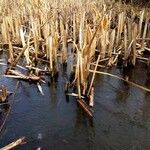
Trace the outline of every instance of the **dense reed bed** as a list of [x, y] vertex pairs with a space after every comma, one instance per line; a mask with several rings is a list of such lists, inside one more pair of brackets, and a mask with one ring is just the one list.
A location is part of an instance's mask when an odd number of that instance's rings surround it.
[[[74, 62], [72, 67], [72, 71], [74, 74], [73, 82], [67, 81], [66, 92], [69, 84], [70, 87], [77, 87], [77, 93], [70, 94], [77, 97], [78, 102], [87, 113], [92, 117], [93, 97], [94, 87], [93, 85], [95, 76], [98, 67], [109, 67], [114, 66], [120, 63], [122, 67], [135, 66], [137, 60], [143, 61], [145, 63], [149, 64], [149, 56], [144, 55], [144, 51], [150, 52], [150, 14], [148, 8], [140, 8], [129, 5], [123, 4], [121, 2], [115, 3], [115, 1], [83, 0], [79, 1], [73, 0], [21, 0], [11, 1], [1, 0], [0, 3], [0, 9], [1, 43], [1, 47], [7, 50], [8, 61], [9, 65], [5, 76], [32, 81], [38, 82], [39, 90], [43, 93], [39, 83], [44, 82], [43, 78], [43, 74], [47, 74], [54, 78], [59, 73], [58, 66], [59, 63], [66, 64], [68, 59], [68, 43], [71, 43], [72, 47], [72, 54], [74, 58]], [[18, 71], [16, 67], [17, 65], [24, 70], [28, 70], [28, 74], [26, 75]], [[20, 62], [21, 57], [25, 58], [25, 63]], [[143, 89], [150, 90], [145, 88]]]

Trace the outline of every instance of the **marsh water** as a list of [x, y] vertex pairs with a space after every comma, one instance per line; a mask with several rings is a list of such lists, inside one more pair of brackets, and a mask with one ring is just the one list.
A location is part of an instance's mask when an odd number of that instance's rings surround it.
[[[70, 97], [66, 98], [64, 91], [64, 88], [66, 80], [70, 74], [70, 65], [66, 68], [59, 66], [59, 73], [57, 81], [51, 81], [48, 85], [49, 77], [46, 77], [46, 84], [42, 84], [44, 96], [41, 95], [37, 88], [36, 84], [29, 84], [28, 82], [20, 81], [18, 87], [16, 94], [13, 100], [11, 111], [0, 137], [0, 148], [15, 140], [23, 136], [26, 136], [27, 143], [16, 148], [19, 150], [34, 150], [40, 147], [44, 150], [111, 150], [150, 150], [150, 93], [147, 92], [132, 86], [120, 80], [108, 76], [100, 75], [96, 75], [95, 84], [95, 95], [94, 118], [90, 120], [78, 106], [74, 97]], [[128, 76], [130, 81], [132, 81], [144, 86], [150, 87], [150, 81], [147, 76], [146, 65], [143, 63], [139, 63], [136, 67], [129, 72]], [[0, 84], [6, 85], [9, 90], [13, 91], [18, 80], [9, 78], [1, 77], [0, 80]], [[113, 68], [104, 71], [121, 76], [123, 75], [122, 69]], [[7, 66], [3, 65], [0, 65], [0, 71], [3, 75]], [[5, 61], [6, 55], [1, 53], [0, 57]], [[9, 97], [10, 102], [13, 97]]]

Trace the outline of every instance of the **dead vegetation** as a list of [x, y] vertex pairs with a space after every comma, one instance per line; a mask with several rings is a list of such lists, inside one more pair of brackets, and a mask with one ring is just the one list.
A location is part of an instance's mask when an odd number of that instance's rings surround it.
[[9, 150], [13, 149], [18, 146], [26, 143], [25, 141], [25, 137], [21, 137], [23, 138], [20, 138], [13, 142], [9, 144], [2, 148], [0, 148], [0, 150]]
[[[77, 87], [77, 94], [73, 93], [71, 94], [77, 97], [77, 101], [86, 112], [92, 117], [93, 115], [92, 108], [94, 104], [93, 100], [94, 92], [94, 86], [93, 86], [95, 75], [98, 72], [97, 67], [112, 67], [120, 63], [122, 67], [135, 66], [138, 59], [141, 60], [145, 63], [149, 64], [149, 55], [144, 55], [145, 51], [150, 52], [150, 14], [148, 8], [144, 8], [139, 11], [139, 8], [128, 5], [119, 3], [121, 2], [116, 3], [113, 1], [101, 1], [95, 0], [91, 1], [87, 0], [80, 1], [72, 0], [54, 1], [56, 0], [16, 0], [4, 1], [0, 0], [0, 10], [1, 16], [0, 20], [1, 32], [1, 42], [0, 44], [2, 48], [7, 50], [8, 62], [8, 66], [5, 77], [10, 77], [24, 80], [37, 83], [39, 89], [43, 94], [40, 83], [44, 83], [44, 75], [49, 75], [53, 78], [59, 73], [58, 64], [67, 64], [68, 48], [68, 43], [71, 43], [73, 49], [72, 53], [74, 61], [72, 68], [72, 72], [74, 72], [74, 78], [73, 82], [67, 81], [66, 89], [66, 93], [69, 87]], [[16, 69], [18, 64], [23, 71], [21, 72]], [[90, 76], [90, 72], [94, 73]]]

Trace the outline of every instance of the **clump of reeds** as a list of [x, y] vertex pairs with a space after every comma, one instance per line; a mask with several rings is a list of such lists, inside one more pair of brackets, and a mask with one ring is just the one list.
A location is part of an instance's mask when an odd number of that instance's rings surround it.
[[[0, 9], [1, 17], [0, 23], [1, 28], [2, 44], [8, 44], [8, 55], [10, 66], [7, 72], [19, 76], [24, 79], [41, 79], [36, 77], [42, 73], [49, 74], [53, 77], [59, 72], [58, 67], [59, 63], [67, 64], [68, 48], [68, 42], [72, 42], [74, 60], [73, 69], [74, 67], [75, 77], [72, 85], [76, 86], [78, 90], [77, 98], [81, 99], [85, 96], [89, 98], [88, 105], [91, 104], [91, 95], [93, 95], [93, 85], [96, 71], [98, 66], [103, 67], [117, 65], [118, 57], [121, 56], [124, 66], [131, 64], [135, 67], [137, 59], [144, 59], [142, 54], [145, 50], [150, 51], [149, 45], [150, 27], [148, 9], [142, 10], [138, 14], [134, 7], [119, 3], [115, 3], [109, 0], [105, 1], [91, 0], [93, 1], [85, 0], [81, 1], [71, 0], [64, 0], [60, 1], [50, 0], [52, 1], [44, 0], [28, 0], [28, 2], [22, 0], [10, 1], [1, 1]], [[12, 71], [16, 66], [19, 63], [20, 57], [25, 58], [25, 66], [29, 71], [30, 76], [24, 76], [20, 73]], [[89, 76], [89, 69], [94, 66], [92, 77]], [[40, 68], [42, 63], [46, 64], [44, 68]], [[62, 59], [58, 59], [59, 56]], [[83, 102], [81, 105], [84, 106]]]

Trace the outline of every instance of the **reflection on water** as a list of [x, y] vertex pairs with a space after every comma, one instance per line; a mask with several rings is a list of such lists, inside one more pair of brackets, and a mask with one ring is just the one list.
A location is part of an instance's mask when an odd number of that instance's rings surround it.
[[147, 93], [146, 91], [144, 98], [142, 110], [143, 118], [144, 123], [146, 121], [150, 121], [150, 93]]
[[76, 113], [77, 113], [76, 116], [75, 127], [74, 132], [74, 136], [78, 139], [79, 139], [78, 143], [81, 142], [81, 137], [83, 138], [82, 141], [81, 145], [82, 143], [84, 146], [84, 142], [86, 146], [87, 144], [87, 149], [90, 150], [94, 150], [95, 146], [94, 147], [95, 143], [95, 129], [93, 119], [87, 117], [84, 113], [80, 108], [77, 108]]
[[[0, 147], [6, 145], [12, 141], [23, 136], [27, 137], [27, 144], [21, 146], [17, 149], [26, 150], [32, 150], [40, 147], [45, 150], [51, 149], [54, 150], [75, 150], [79, 149], [86, 150], [139, 150], [150, 150], [150, 93], [144, 91], [130, 85], [120, 80], [108, 76], [100, 75], [96, 75], [95, 86], [95, 95], [94, 118], [90, 120], [78, 106], [74, 97], [66, 97], [64, 93], [65, 79], [70, 78], [71, 70], [70, 66], [64, 69], [61, 65], [59, 66], [60, 72], [56, 81], [52, 81], [47, 84], [42, 85], [45, 96], [41, 96], [37, 89], [36, 85], [21, 81], [19, 85], [19, 88], [16, 94], [9, 118], [0, 138]], [[121, 70], [112, 68], [109, 72], [120, 76], [126, 77], [130, 80], [139, 84], [149, 86], [149, 82], [144, 64], [140, 65], [130, 71], [125, 73]], [[17, 81], [13, 79], [1, 78], [0, 83], [7, 85], [10, 91], [13, 91]], [[7, 66], [0, 66], [0, 72], [3, 73]], [[69, 65], [72, 57], [69, 55], [70, 60], [67, 61]], [[45, 80], [49, 82], [49, 77]], [[5, 58], [4, 54], [1, 58]]]

